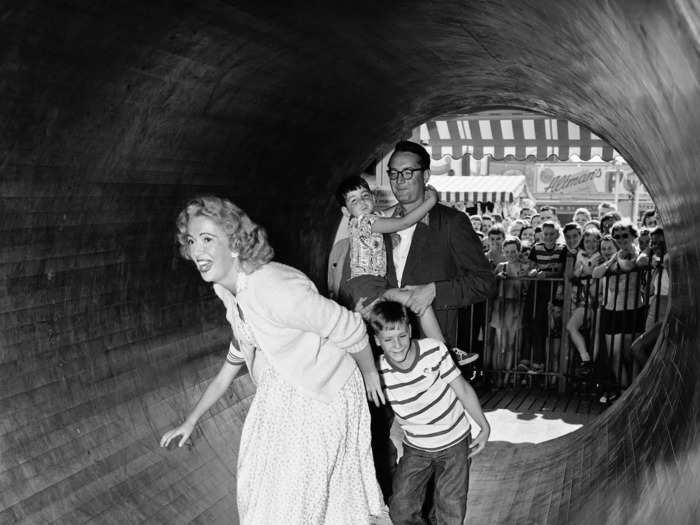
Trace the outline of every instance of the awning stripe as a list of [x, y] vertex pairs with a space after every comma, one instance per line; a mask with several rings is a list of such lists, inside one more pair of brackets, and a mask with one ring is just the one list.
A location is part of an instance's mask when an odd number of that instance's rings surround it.
[[454, 176], [432, 176], [429, 183], [436, 188], [443, 202], [493, 202], [512, 203], [519, 197], [527, 193], [525, 187], [525, 176], [472, 176], [468, 177]]
[[454, 159], [468, 155], [480, 160], [485, 155], [491, 155], [496, 159], [511, 157], [522, 160], [534, 154], [538, 160], [546, 160], [553, 155], [562, 160], [566, 160], [575, 153], [584, 161], [598, 155], [605, 161], [613, 160], [618, 154], [611, 146], [587, 129], [566, 120], [541, 117], [525, 118], [512, 118], [456, 117], [451, 119], [438, 119], [426, 122], [426, 127], [433, 158], [439, 159], [446, 155], [452, 155]]

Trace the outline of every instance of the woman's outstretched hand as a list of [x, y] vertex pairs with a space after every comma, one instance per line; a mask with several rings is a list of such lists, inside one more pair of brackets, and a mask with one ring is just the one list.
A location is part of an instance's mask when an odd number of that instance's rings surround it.
[[184, 421], [180, 426], [165, 433], [162, 437], [160, 441], [160, 447], [168, 447], [171, 441], [177, 437], [177, 436], [181, 436], [180, 441], [179, 439], [178, 447], [182, 447], [187, 440], [193, 432], [194, 426]]
[[374, 371], [375, 372], [369, 372], [363, 375], [367, 396], [377, 407], [385, 403], [385, 400], [380, 381], [378, 372]]

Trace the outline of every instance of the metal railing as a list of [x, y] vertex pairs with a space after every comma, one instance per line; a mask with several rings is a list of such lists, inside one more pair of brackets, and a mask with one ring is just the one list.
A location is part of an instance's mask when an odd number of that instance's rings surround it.
[[[598, 383], [603, 389], [612, 390], [627, 386], [636, 372], [629, 350], [633, 341], [664, 315], [667, 296], [661, 296], [663, 267], [644, 267], [625, 272], [615, 270], [598, 279], [588, 277], [567, 279], [529, 277], [500, 280], [498, 298], [461, 309], [454, 341], [458, 347], [481, 354], [483, 371], [498, 385], [535, 384], [557, 388], [561, 392], [566, 391], [568, 382], [572, 380]], [[591, 359], [591, 372], [584, 379], [576, 373], [583, 363], [569, 326], [577, 327], [583, 344]]]

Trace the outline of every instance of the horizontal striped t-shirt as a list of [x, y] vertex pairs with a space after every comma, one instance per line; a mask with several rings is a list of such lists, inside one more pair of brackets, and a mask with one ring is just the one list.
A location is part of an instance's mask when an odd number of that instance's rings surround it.
[[535, 263], [538, 270], [548, 272], [561, 273], [563, 270], [562, 253], [566, 251], [566, 246], [558, 243], [551, 249], [546, 248], [543, 242], [538, 242], [533, 245], [528, 258]]
[[391, 365], [384, 355], [380, 355], [380, 374], [385, 394], [405, 434], [404, 442], [415, 448], [430, 451], [438, 451], [449, 447], [464, 439], [470, 430], [470, 425], [463, 406], [449, 383], [461, 375], [445, 345], [434, 339], [412, 340], [417, 349], [415, 360], [408, 369], [402, 370]]

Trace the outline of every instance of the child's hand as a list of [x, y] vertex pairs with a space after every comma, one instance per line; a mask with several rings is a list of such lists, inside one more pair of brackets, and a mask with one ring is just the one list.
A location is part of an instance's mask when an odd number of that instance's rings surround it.
[[535, 269], [530, 270], [528, 275], [531, 277], [537, 277], [539, 270], [535, 268]]
[[435, 203], [439, 202], [439, 195], [437, 191], [433, 186], [427, 185], [425, 188], [425, 196], [428, 201]]
[[378, 407], [385, 403], [385, 400], [380, 381], [378, 372], [374, 371], [363, 375], [367, 397], [371, 401]]
[[478, 435], [477, 435], [469, 445], [470, 449], [468, 457], [470, 459], [481, 452], [485, 447], [487, 442], [490, 435], [490, 428], [482, 428]]
[[369, 320], [371, 310], [374, 302], [370, 303], [369, 305], [365, 305], [366, 297], [360, 297], [354, 306], [354, 311], [360, 314], [364, 320]]

